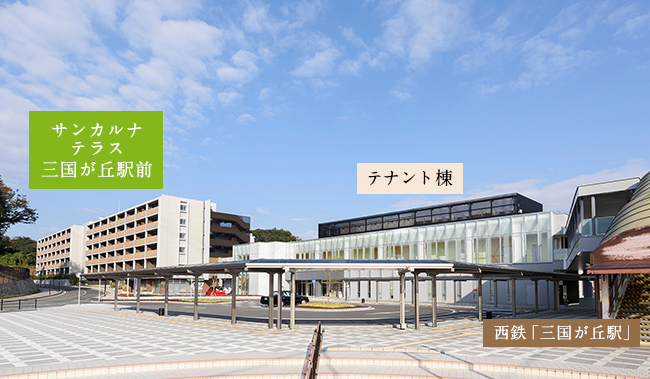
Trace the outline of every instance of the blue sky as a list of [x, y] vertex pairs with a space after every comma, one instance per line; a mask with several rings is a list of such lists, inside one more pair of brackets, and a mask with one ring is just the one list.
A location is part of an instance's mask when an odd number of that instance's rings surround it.
[[[306, 239], [316, 237], [317, 223], [491, 194], [518, 192], [542, 202], [547, 210], [567, 211], [576, 185], [645, 174], [650, 168], [648, 152], [650, 91], [650, 3], [643, 1], [543, 1], [366, 1], [309, 1], [261, 2], [34, 1], [0, 2], [0, 174], [8, 184], [24, 193], [41, 216], [36, 224], [13, 226], [7, 234], [39, 238], [73, 224], [80, 224], [165, 194], [217, 202], [217, 210], [252, 216], [252, 228], [285, 228]], [[162, 110], [164, 114], [164, 190], [28, 190], [28, 112], [32, 110]], [[459, 162], [464, 164], [464, 195], [356, 195], [356, 164], [360, 162]]]

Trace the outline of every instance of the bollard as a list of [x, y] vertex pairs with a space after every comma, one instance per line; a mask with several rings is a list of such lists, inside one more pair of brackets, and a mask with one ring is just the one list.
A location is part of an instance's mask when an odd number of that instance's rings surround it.
[[35, 299], [34, 304], [34, 308], [36, 311], [37, 307], [37, 300], [35, 297], [34, 301]]
[[21, 301], [19, 298], [18, 303], [18, 310], [21, 310]]
[[0, 312], [4, 311], [3, 310], [3, 304], [4, 300], [2, 299], [0, 299]]

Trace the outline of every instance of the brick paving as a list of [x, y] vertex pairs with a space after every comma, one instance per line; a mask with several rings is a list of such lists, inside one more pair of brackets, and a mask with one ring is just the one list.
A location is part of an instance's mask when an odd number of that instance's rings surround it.
[[[298, 325], [295, 331], [269, 329], [263, 323], [239, 323], [234, 327], [222, 320], [207, 317], [194, 322], [190, 316], [181, 314], [163, 318], [150, 313], [138, 314], [131, 310], [112, 311], [112, 304], [89, 304], [0, 314], [0, 376], [31, 372], [155, 362], [177, 362], [206, 359], [275, 358], [279, 359], [304, 358], [314, 325]], [[617, 374], [646, 378], [650, 378], [650, 348], [482, 348], [482, 325], [470, 318], [442, 320], [437, 328], [422, 326], [420, 330], [414, 330], [411, 324], [405, 331], [389, 326], [351, 326], [337, 325], [325, 327], [323, 356], [329, 359], [345, 357], [384, 357], [392, 359], [421, 356], [427, 359], [518, 365], [529, 367], [550, 366], [559, 369], [579, 368], [590, 372]], [[594, 318], [591, 311], [567, 311], [563, 312], [543, 312], [538, 315], [528, 313], [527, 317], [554, 318]], [[152, 378], [165, 376], [150, 374]]]

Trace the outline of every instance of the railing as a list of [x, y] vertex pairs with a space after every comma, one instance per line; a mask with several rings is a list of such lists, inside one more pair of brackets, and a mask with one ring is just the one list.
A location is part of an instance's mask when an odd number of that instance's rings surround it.
[[[23, 306], [24, 303], [26, 307], [28, 303], [28, 300], [22, 300], [22, 299], [10, 301], [5, 301], [4, 299], [0, 299], [0, 312], [6, 311], [4, 310], [7, 309], [11, 309], [10, 305], [13, 303], [17, 303], [17, 310], [22, 310]], [[34, 299], [34, 308], [36, 311], [37, 307], [37, 298]]]
[[321, 326], [321, 323], [319, 322], [317, 327], [314, 332], [310, 345], [306, 362], [301, 377], [305, 379], [313, 379], [318, 377], [318, 367], [322, 344], [322, 340], [324, 331]]

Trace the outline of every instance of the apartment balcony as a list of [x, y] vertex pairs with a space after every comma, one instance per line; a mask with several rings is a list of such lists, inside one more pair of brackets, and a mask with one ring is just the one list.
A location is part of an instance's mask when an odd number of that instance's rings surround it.
[[134, 221], [136, 217], [134, 213], [133, 215], [127, 215], [124, 222], [127, 223], [131, 221]]
[[134, 259], [134, 254], [126, 254], [123, 256], [123, 260], [125, 261], [129, 261]]
[[146, 230], [146, 224], [141, 224], [143, 225], [136, 226], [135, 229], [135, 233], [138, 233]]
[[138, 252], [134, 254], [134, 258], [137, 259], [141, 259], [145, 258], [145, 252]]
[[114, 246], [115, 250], [123, 249], [125, 247], [125, 243], [121, 242], [123, 243], [116, 243]]
[[99, 251], [100, 253], [107, 252], [108, 250], [107, 246], [100, 246]]
[[157, 256], [157, 250], [153, 249], [155, 250], [147, 250], [145, 254], [145, 257], [148, 258], [156, 258]]
[[158, 213], [159, 207], [156, 207], [148, 209], [146, 213], [147, 213], [147, 216], [153, 215]]
[[158, 226], [158, 221], [155, 221], [147, 223], [147, 230], [151, 230], [157, 228]]
[[145, 241], [147, 245], [148, 244], [157, 243], [157, 236], [149, 236], [151, 237], [146, 237]]

